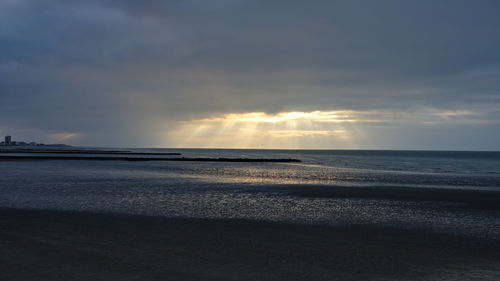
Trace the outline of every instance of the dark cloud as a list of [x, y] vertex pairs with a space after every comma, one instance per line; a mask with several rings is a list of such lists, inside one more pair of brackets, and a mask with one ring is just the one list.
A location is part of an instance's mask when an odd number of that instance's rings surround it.
[[[200, 118], [222, 113], [264, 111], [269, 113], [293, 110], [305, 111], [346, 109], [357, 110], [414, 110], [431, 107], [442, 110], [479, 110], [485, 119], [500, 122], [500, 115], [494, 109], [500, 106], [500, 35], [500, 19], [497, 15], [500, 5], [497, 1], [231, 1], [68, 1], [0, 0], [0, 122], [5, 130], [37, 130], [48, 133], [77, 132], [82, 134], [78, 143], [97, 145], [162, 145], [154, 140], [158, 124]], [[436, 146], [444, 147], [444, 141], [436, 140]], [[102, 142], [94, 142], [95, 136], [101, 136]], [[486, 146], [476, 141], [478, 149]], [[152, 135], [148, 140], [141, 135]]]

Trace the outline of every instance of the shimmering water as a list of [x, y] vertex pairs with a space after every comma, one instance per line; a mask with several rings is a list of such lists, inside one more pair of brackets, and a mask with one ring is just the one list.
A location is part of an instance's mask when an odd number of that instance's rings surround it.
[[237, 218], [308, 223], [345, 224], [386, 224], [414, 228], [421, 227], [479, 235], [494, 236], [500, 235], [500, 212], [496, 209], [468, 208], [454, 202], [440, 201], [399, 200], [388, 198], [380, 199], [369, 195], [357, 198], [337, 197], [296, 196], [291, 190], [295, 187], [308, 187], [335, 188], [343, 185], [350, 188], [371, 187], [375, 193], [379, 187], [388, 186], [400, 188], [402, 193], [408, 188], [429, 188], [429, 193], [437, 188], [500, 191], [500, 152], [432, 152], [410, 151], [295, 151], [273, 150], [213, 150], [191, 149], [137, 149], [146, 152], [179, 152], [186, 157], [296, 158], [304, 161], [300, 163], [146, 162], [104, 161], [59, 161], [55, 160], [33, 161], [0, 161], [0, 207], [33, 208], [116, 212], [176, 217]]

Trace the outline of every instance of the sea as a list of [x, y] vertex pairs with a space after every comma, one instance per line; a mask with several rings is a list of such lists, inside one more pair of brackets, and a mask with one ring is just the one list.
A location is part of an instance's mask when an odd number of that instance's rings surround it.
[[[125, 149], [134, 152], [179, 153], [184, 157], [237, 158], [267, 159], [272, 158], [302, 160], [298, 163], [146, 161], [38, 160], [0, 160], [0, 207], [31, 209], [42, 209], [131, 214], [137, 215], [210, 219], [237, 219], [306, 224], [359, 225], [379, 225], [460, 233], [464, 235], [495, 238], [500, 236], [500, 200], [497, 209], [488, 197], [500, 195], [500, 152], [341, 150], [256, 150], [234, 149]], [[442, 195], [443, 191], [465, 192], [466, 196], [486, 196], [490, 204], [482, 207], [480, 197], [472, 206], [452, 196]]]

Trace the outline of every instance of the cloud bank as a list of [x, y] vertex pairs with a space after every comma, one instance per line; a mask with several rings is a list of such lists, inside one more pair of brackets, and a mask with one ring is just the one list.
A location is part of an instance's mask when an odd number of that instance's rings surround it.
[[[254, 128], [250, 147], [430, 149], [500, 149], [500, 19], [497, 15], [500, 5], [497, 1], [251, 1], [116, 1], [0, 0], [0, 132], [21, 138], [50, 142], [57, 136], [65, 142], [76, 145], [115, 146], [196, 146], [211, 138], [213, 146], [241, 146], [237, 143], [217, 142], [215, 133], [194, 134], [201, 121], [259, 112], [271, 117], [292, 112], [353, 112], [356, 118], [370, 118], [379, 122], [358, 122], [349, 126], [344, 121], [328, 127], [278, 128]], [[191, 143], [180, 142], [188, 137], [195, 138]], [[217, 130], [224, 122], [220, 120], [212, 129]], [[268, 139], [287, 139], [291, 141], [273, 142]], [[249, 121], [238, 128], [255, 125]]]

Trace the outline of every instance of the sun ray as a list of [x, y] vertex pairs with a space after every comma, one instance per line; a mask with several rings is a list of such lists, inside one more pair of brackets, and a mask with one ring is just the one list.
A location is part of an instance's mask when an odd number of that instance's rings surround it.
[[230, 113], [208, 118], [184, 122], [180, 128], [176, 128], [168, 136], [175, 136], [182, 139], [182, 147], [215, 147], [248, 148], [300, 148], [305, 147], [312, 148], [326, 145], [337, 146], [349, 146], [352, 136], [349, 130], [349, 125], [358, 122], [355, 112], [346, 110], [338, 111], [321, 111], [317, 110], [309, 112], [294, 111], [271, 114], [263, 112]]

